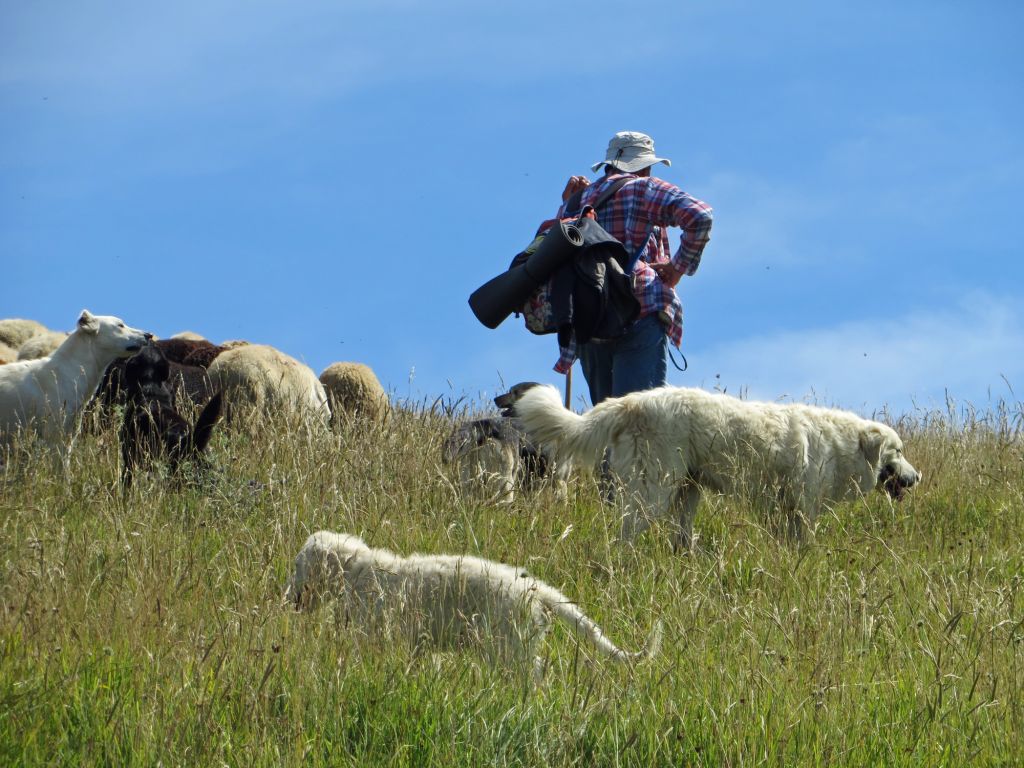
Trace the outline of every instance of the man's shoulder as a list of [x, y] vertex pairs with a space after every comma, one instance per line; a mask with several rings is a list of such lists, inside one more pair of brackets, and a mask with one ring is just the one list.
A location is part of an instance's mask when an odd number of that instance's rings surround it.
[[652, 188], [671, 190], [680, 190], [678, 185], [658, 177], [651, 176], [646, 179]]
[[646, 189], [646, 185], [636, 183], [639, 182], [646, 182], [647, 179], [631, 173], [618, 173], [605, 176], [597, 180], [586, 189], [586, 199], [594, 199], [602, 194], [607, 190], [616, 185], [620, 186], [622, 190], [627, 190], [632, 188], [641, 189]]
[[673, 183], [654, 176], [640, 176], [628, 173], [621, 173], [605, 177], [598, 183], [604, 184], [606, 182], [610, 184], [622, 179], [627, 179], [623, 189], [628, 189], [646, 193], [671, 192], [681, 191], [679, 187]]

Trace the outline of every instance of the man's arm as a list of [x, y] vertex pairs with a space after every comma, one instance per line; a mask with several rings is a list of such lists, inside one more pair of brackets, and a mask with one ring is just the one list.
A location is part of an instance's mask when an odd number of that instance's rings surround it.
[[710, 238], [713, 216], [710, 206], [669, 183], [652, 177], [648, 182], [647, 211], [650, 221], [661, 226], [676, 226], [682, 229], [680, 245], [670, 261], [672, 270], [678, 276], [662, 275], [665, 269], [658, 270], [659, 276], [670, 285], [675, 285], [681, 275], [693, 275], [698, 268], [703, 250]]

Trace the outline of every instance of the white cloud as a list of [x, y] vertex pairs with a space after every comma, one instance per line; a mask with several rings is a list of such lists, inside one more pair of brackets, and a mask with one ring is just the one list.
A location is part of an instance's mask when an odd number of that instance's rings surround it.
[[[1024, 395], [1024, 319], [1014, 300], [976, 292], [946, 310], [923, 311], [846, 323], [833, 327], [745, 338], [698, 352], [701, 369], [718, 373], [701, 383], [707, 387], [720, 386], [733, 393], [743, 393], [752, 398], [804, 400], [850, 408], [867, 413], [887, 408], [895, 414], [943, 406], [947, 394], [959, 401], [982, 407], [1001, 399], [1015, 400]], [[1022, 391], [1015, 397], [1006, 383]]]

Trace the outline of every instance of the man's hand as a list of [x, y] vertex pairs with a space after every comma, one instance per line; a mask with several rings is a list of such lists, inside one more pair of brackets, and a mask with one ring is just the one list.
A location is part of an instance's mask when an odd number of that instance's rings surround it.
[[572, 176], [568, 181], [562, 195], [563, 202], [566, 202], [571, 196], [577, 192], [587, 188], [591, 183], [589, 179], [584, 176]]
[[669, 287], [675, 287], [683, 275], [683, 273], [676, 270], [676, 269], [670, 261], [650, 264], [651, 267], [662, 281]]

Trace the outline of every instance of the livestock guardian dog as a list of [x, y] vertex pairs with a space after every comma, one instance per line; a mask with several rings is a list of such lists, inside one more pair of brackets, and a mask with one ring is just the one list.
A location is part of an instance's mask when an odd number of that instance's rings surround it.
[[[482, 492], [497, 503], [509, 503], [513, 501], [516, 487], [528, 491], [543, 479], [552, 477], [552, 462], [525, 434], [515, 420], [502, 417], [485, 417], [457, 425], [442, 444], [442, 461], [457, 466], [462, 492], [470, 495]], [[563, 497], [567, 495], [564, 472], [556, 472], [556, 495]]]
[[132, 356], [153, 338], [151, 334], [127, 326], [119, 318], [111, 316], [96, 316], [83, 309], [74, 331], [49, 357], [13, 363], [0, 367], [0, 438], [9, 437], [19, 430], [33, 429], [51, 446], [61, 445], [70, 434], [76, 417], [86, 400], [93, 395], [106, 367], [115, 359]]
[[284, 595], [300, 610], [317, 607], [324, 596], [340, 597], [350, 618], [368, 631], [399, 636], [416, 647], [426, 642], [438, 651], [472, 644], [493, 661], [533, 662], [535, 676], [543, 673], [543, 663], [535, 651], [555, 616], [604, 654], [618, 661], [633, 661], [654, 656], [660, 641], [660, 625], [655, 625], [644, 650], [635, 653], [622, 650], [605, 637], [601, 629], [559, 590], [529, 575], [522, 569], [471, 556], [415, 554], [405, 558], [384, 549], [374, 549], [354, 535], [321, 531], [310, 536], [295, 559], [294, 572]]
[[677, 545], [690, 548], [694, 516], [703, 490], [744, 496], [777, 505], [786, 515], [789, 535], [800, 540], [824, 504], [857, 498], [876, 488], [899, 500], [922, 476], [903, 456], [903, 443], [892, 428], [849, 412], [805, 405], [746, 401], [693, 388], [664, 387], [605, 400], [582, 417], [565, 408], [555, 387], [536, 385], [520, 391], [512, 409], [529, 435], [537, 442], [555, 447], [556, 455], [595, 465], [610, 448], [610, 468], [625, 487], [627, 508], [622, 523], [621, 539], [628, 541], [649, 527], [652, 517], [674, 517], [678, 520]]

